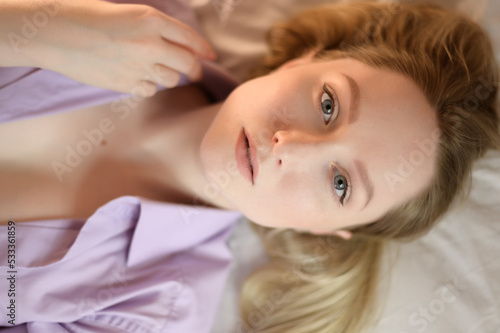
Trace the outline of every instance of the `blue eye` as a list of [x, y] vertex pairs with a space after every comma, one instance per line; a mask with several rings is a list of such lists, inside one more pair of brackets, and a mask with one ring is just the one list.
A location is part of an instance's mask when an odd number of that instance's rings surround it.
[[340, 201], [343, 206], [346, 198], [348, 192], [349, 186], [347, 179], [335, 168], [334, 179], [334, 188], [337, 194], [340, 198]]
[[332, 93], [329, 90], [325, 84], [323, 87], [323, 93], [321, 96], [321, 106], [323, 114], [326, 116], [325, 119], [326, 123], [324, 124], [328, 124], [330, 121], [334, 121], [337, 117], [339, 112], [338, 104], [336, 98], [334, 98]]

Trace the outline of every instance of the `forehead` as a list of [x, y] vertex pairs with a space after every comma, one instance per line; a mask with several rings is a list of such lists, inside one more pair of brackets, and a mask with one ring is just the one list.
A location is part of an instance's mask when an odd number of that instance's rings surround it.
[[358, 115], [355, 121], [341, 126], [344, 137], [351, 146], [352, 158], [363, 161], [375, 188], [375, 197], [379, 205], [388, 207], [395, 202], [399, 202], [409, 199], [427, 187], [435, 173], [436, 152], [440, 133], [435, 109], [428, 102], [421, 88], [410, 79], [401, 74], [382, 68], [375, 68], [351, 59], [340, 59], [314, 63], [321, 80], [330, 81], [337, 87], [341, 112], [352, 113], [351, 106], [352, 89], [345, 77], [351, 77], [359, 88], [357, 107]]

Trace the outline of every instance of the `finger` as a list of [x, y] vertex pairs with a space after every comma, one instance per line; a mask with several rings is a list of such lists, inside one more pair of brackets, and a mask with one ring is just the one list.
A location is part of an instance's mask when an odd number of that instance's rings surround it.
[[217, 57], [209, 43], [194, 30], [190, 27], [179, 21], [168, 16], [164, 27], [160, 32], [161, 36], [166, 39], [187, 48], [191, 50], [201, 57], [213, 60]]
[[146, 80], [141, 80], [130, 90], [130, 94], [134, 96], [145, 98], [146, 97], [150, 97], [154, 95], [155, 95], [158, 90], [157, 84], [153, 82]]
[[163, 48], [162, 53], [159, 57], [157, 63], [184, 74], [192, 81], [197, 81], [201, 78], [202, 74], [202, 70], [201, 65], [198, 59], [190, 52], [178, 46], [174, 45], [170, 43], [165, 43]]
[[181, 75], [180, 73], [168, 67], [161, 64], [156, 64], [147, 68], [148, 73], [145, 77], [145, 79], [156, 83], [165, 87], [173, 87], [177, 85], [180, 79]]

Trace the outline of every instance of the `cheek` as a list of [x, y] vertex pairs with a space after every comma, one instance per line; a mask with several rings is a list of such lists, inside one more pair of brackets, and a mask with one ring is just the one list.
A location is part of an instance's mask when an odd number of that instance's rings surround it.
[[269, 116], [290, 104], [295, 103], [294, 99], [301, 88], [295, 83], [288, 80], [281, 76], [273, 75], [268, 75], [263, 77], [257, 78], [247, 82], [241, 85], [228, 97], [228, 101], [231, 105], [231, 107], [245, 112], [241, 112], [250, 117], [254, 115]]
[[310, 227], [312, 223], [317, 223], [322, 217], [324, 210], [320, 208], [318, 192], [314, 191], [311, 186], [311, 182], [305, 177], [294, 177], [291, 175], [280, 180], [275, 180], [268, 183], [257, 196], [258, 198], [258, 204], [253, 208], [259, 212], [259, 216], [264, 220], [264, 218], [277, 226], [300, 228], [303, 227]]

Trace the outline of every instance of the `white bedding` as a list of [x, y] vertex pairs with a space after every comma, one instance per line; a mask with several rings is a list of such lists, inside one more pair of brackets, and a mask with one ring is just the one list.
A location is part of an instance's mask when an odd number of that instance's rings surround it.
[[[435, 333], [461, 332], [500, 333], [500, 152], [489, 151], [486, 157], [476, 163], [473, 175], [473, 185], [470, 197], [465, 204], [450, 211], [435, 229], [419, 240], [406, 244], [392, 243], [385, 255], [383, 268], [380, 275], [379, 294], [387, 299], [379, 301], [381, 316], [371, 333]], [[190, 0], [202, 23], [203, 29], [219, 55], [219, 62], [242, 80], [265, 49], [263, 41], [264, 32], [275, 21], [283, 18], [303, 7], [332, 1], [318, 0], [311, 1], [289, 0]], [[212, 333], [247, 332], [238, 320], [238, 299], [239, 289], [245, 276], [266, 259], [262, 246], [245, 221], [241, 221], [230, 241], [230, 246], [235, 256], [233, 267]], [[493, 38], [497, 59], [500, 63], [500, 1], [494, 0], [434, 1], [450, 8], [456, 6], [483, 25]], [[391, 269], [389, 264], [391, 260], [395, 263]]]
[[383, 271], [378, 294], [387, 295], [387, 301], [383, 309], [381, 319], [373, 329], [373, 333], [453, 332], [500, 333], [500, 166], [500, 152], [490, 151], [486, 157], [477, 162], [473, 174], [473, 186], [469, 199], [463, 206], [454, 208], [430, 233], [412, 243], [404, 244], [394, 244], [386, 257], [399, 255], [391, 274], [387, 266]]

